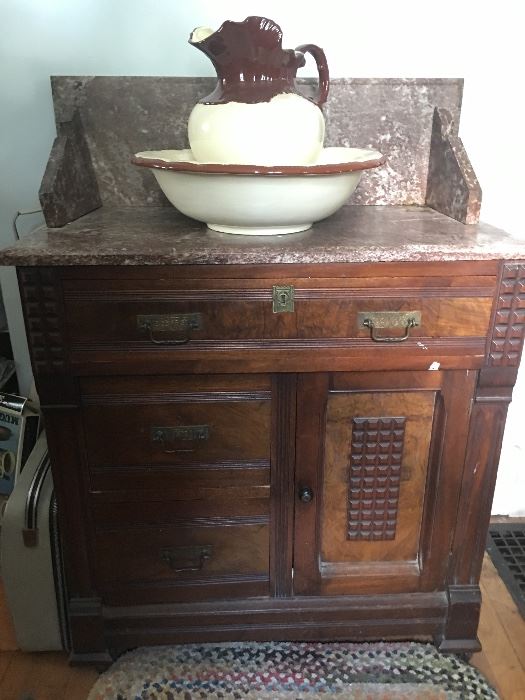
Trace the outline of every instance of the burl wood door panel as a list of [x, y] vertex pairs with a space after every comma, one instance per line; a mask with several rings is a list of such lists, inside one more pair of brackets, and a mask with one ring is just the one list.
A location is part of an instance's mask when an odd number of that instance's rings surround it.
[[417, 559], [435, 398], [435, 391], [341, 393], [330, 396], [327, 405], [323, 490], [322, 494], [323, 510], [321, 518], [321, 556], [323, 574], [345, 573], [346, 563], [386, 561], [413, 561]]
[[[460, 436], [467, 430], [475, 372], [444, 372], [369, 373], [365, 381], [363, 375], [351, 373], [302, 377], [299, 383], [297, 486], [298, 494], [306, 487], [312, 490], [313, 498], [309, 503], [297, 498], [294, 568], [294, 590], [298, 593], [350, 594], [354, 593], [432, 590], [444, 586], [446, 564], [454, 523], [457, 492], [452, 487], [460, 482], [464, 457]], [[313, 444], [314, 435], [319, 440], [317, 449]]]

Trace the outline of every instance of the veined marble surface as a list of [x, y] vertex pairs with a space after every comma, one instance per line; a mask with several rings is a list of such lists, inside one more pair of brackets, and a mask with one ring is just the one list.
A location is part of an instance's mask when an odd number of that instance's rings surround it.
[[237, 236], [210, 231], [206, 226], [184, 216], [171, 207], [103, 207], [59, 229], [41, 228], [11, 247], [0, 251], [0, 265], [166, 265], [189, 264], [297, 264], [322, 263], [525, 259], [525, 240], [519, 240], [492, 226], [485, 224], [464, 225], [429, 208], [419, 207], [366, 206], [346, 205], [337, 213], [304, 232], [271, 237]]
[[[102, 202], [107, 206], [164, 206], [169, 205], [149, 170], [131, 165], [131, 156], [138, 151], [188, 148], [187, 121], [194, 104], [213, 89], [217, 79], [191, 77], [55, 76], [51, 79], [56, 121], [61, 133], [60, 123], [71, 119], [75, 110], [79, 111]], [[323, 109], [327, 126], [325, 146], [346, 146], [378, 150], [388, 157], [387, 164], [367, 174], [352, 199], [353, 204], [424, 205], [427, 185], [428, 166], [434, 107], [445, 108], [451, 115], [456, 133], [459, 126], [463, 81], [459, 79], [339, 78], [331, 81], [328, 101]], [[306, 93], [317, 91], [317, 80], [298, 80], [299, 88]]]

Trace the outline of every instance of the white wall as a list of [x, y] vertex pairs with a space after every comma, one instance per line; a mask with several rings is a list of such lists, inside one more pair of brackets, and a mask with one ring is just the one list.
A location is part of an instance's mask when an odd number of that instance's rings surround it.
[[[497, 3], [442, 0], [438, 3], [425, 3], [420, 0], [388, 0], [301, 2], [235, 0], [179, 2], [172, 0], [0, 0], [0, 243], [11, 241], [11, 219], [16, 210], [38, 207], [37, 192], [55, 131], [49, 84], [50, 74], [165, 75], [212, 75], [210, 62], [186, 43], [190, 31], [199, 24], [217, 26], [225, 19], [242, 19], [249, 14], [261, 14], [277, 20], [284, 30], [286, 48], [310, 41], [325, 48], [333, 77], [465, 77], [465, 90], [460, 132], [483, 188], [482, 219], [525, 237], [522, 219], [524, 145], [521, 104], [523, 89], [523, 30], [525, 14], [519, 1], [501, 0]], [[493, 512], [525, 514], [525, 436], [519, 417], [525, 414], [525, 370], [523, 366], [509, 417]], [[2, 278], [10, 326], [14, 337], [22, 386], [25, 391], [31, 381], [13, 272], [4, 270]], [[309, 64], [304, 74], [314, 74], [314, 67]], [[35, 217], [24, 225], [35, 224]]]

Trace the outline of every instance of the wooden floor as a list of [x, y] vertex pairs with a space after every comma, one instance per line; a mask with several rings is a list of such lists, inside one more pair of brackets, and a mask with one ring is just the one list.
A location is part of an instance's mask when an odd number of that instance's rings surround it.
[[[525, 624], [490, 559], [486, 555], [481, 580], [483, 598], [479, 634], [484, 651], [473, 656], [472, 662], [497, 690], [502, 700], [525, 700]], [[86, 700], [87, 695], [97, 676], [95, 670], [83, 668], [72, 668], [68, 666], [65, 653], [51, 653], [29, 654], [16, 651], [0, 651], [0, 700]], [[9, 646], [5, 620], [0, 610], [0, 640], [4, 647]]]

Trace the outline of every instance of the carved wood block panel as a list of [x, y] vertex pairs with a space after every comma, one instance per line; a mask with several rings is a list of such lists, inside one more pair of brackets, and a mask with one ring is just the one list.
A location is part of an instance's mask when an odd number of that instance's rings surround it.
[[24, 309], [27, 333], [33, 368], [35, 375], [46, 374], [63, 374], [66, 370], [66, 360], [64, 320], [60, 286], [53, 271], [45, 268], [21, 268], [18, 272], [20, 291]]
[[504, 264], [496, 306], [489, 355], [489, 366], [518, 366], [521, 355], [525, 337], [525, 264]]
[[406, 417], [359, 417], [352, 420], [352, 440], [351, 445], [348, 514], [348, 531], [347, 538], [351, 540], [394, 540], [396, 529]]

